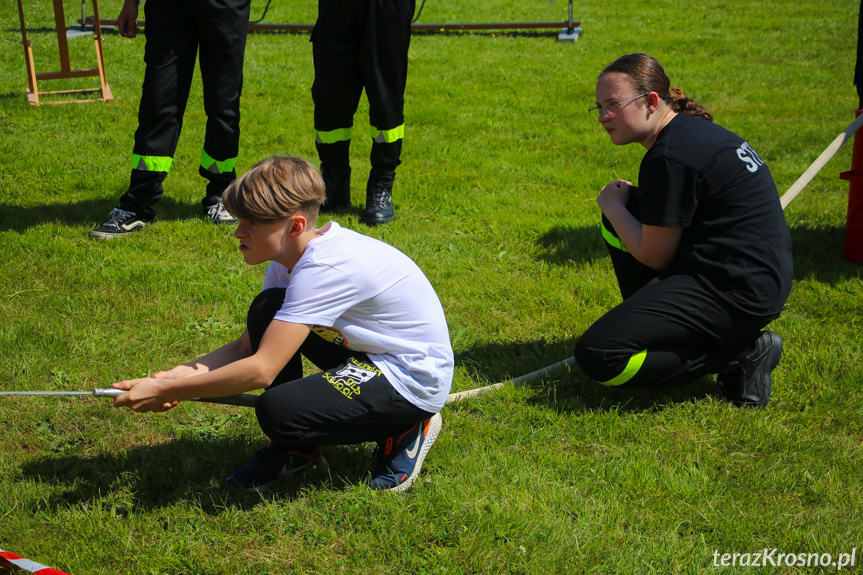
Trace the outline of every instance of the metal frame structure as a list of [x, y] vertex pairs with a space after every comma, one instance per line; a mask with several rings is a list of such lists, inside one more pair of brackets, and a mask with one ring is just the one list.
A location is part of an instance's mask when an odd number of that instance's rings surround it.
[[[499, 23], [435, 23], [425, 24], [417, 22], [425, 4], [424, 0], [414, 19], [411, 27], [413, 31], [468, 30], [530, 29], [561, 29], [558, 39], [562, 41], [574, 41], [581, 32], [581, 22], [573, 20], [573, 0], [568, 0], [568, 21], [558, 22], [521, 22]], [[250, 21], [249, 30], [276, 31], [310, 31], [314, 28], [314, 24], [298, 23], [262, 23], [273, 0], [268, 0], [260, 18]], [[116, 20], [102, 20], [105, 25], [116, 26]], [[87, 18], [81, 24], [93, 24], [92, 18]], [[145, 22], [138, 22], [138, 26], [144, 26]]]

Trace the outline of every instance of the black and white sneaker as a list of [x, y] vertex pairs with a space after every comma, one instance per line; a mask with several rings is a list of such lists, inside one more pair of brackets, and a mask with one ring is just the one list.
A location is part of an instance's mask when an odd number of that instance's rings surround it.
[[88, 236], [94, 239], [105, 240], [124, 236], [141, 229], [147, 225], [149, 221], [139, 216], [134, 212], [124, 210], [120, 208], [115, 208], [109, 214], [109, 220], [91, 231]]
[[225, 209], [221, 201], [207, 208], [207, 213], [210, 220], [213, 224], [225, 224], [234, 225], [238, 223], [237, 219]]

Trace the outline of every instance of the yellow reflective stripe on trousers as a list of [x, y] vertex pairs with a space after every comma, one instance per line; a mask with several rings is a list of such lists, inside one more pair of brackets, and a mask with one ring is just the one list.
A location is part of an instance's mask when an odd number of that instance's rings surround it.
[[343, 141], [350, 141], [352, 137], [352, 127], [348, 127], [329, 131], [316, 131], [316, 142], [322, 144], [331, 144]]
[[602, 385], [609, 386], [619, 386], [631, 380], [638, 372], [642, 366], [646, 358], [647, 349], [632, 356], [631, 357], [623, 371], [619, 375], [612, 379], [605, 382], [601, 382]]
[[603, 224], [601, 228], [603, 238], [607, 243], [613, 247], [618, 249], [624, 252], [628, 252], [628, 250], [618, 237], [614, 236]]
[[375, 143], [392, 143], [404, 138], [404, 133], [405, 125], [401, 125], [389, 130], [379, 130], [375, 127], [371, 127], [371, 136]]
[[173, 159], [172, 157], [153, 156], [146, 156], [135, 154], [133, 154], [133, 164], [132, 169], [144, 171], [169, 172], [172, 165]]
[[206, 151], [202, 151], [201, 161], [200, 164], [203, 169], [215, 173], [228, 173], [234, 170], [237, 159], [236, 157], [220, 161], [216, 160], [209, 155]]

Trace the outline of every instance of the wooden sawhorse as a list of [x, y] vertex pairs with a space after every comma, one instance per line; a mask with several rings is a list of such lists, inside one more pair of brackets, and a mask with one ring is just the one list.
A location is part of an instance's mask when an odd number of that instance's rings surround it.
[[43, 95], [52, 94], [79, 94], [93, 92], [100, 92], [101, 97], [97, 99], [86, 99], [55, 101], [45, 102], [50, 104], [81, 103], [97, 101], [108, 102], [114, 99], [109, 86], [106, 80], [100, 22], [98, 11], [97, 0], [91, 0], [94, 12], [94, 39], [97, 63], [97, 68], [85, 69], [71, 69], [67, 42], [65, 17], [62, 0], [53, 0], [53, 4], [61, 69], [53, 72], [36, 72], [31, 45], [27, 38], [22, 0], [18, 0], [18, 9], [27, 70], [28, 84], [28, 90], [27, 94], [29, 103], [36, 106], [40, 105], [37, 81], [42, 80], [64, 79], [99, 76], [100, 88], [69, 90], [63, 90], [42, 92]]

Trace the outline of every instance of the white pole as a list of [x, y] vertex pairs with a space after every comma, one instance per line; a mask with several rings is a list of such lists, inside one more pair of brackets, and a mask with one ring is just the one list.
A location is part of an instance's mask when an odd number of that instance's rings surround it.
[[838, 151], [842, 146], [863, 124], [863, 114], [861, 114], [840, 134], [834, 140], [807, 170], [781, 198], [781, 204], [783, 211], [790, 203], [803, 189]]

